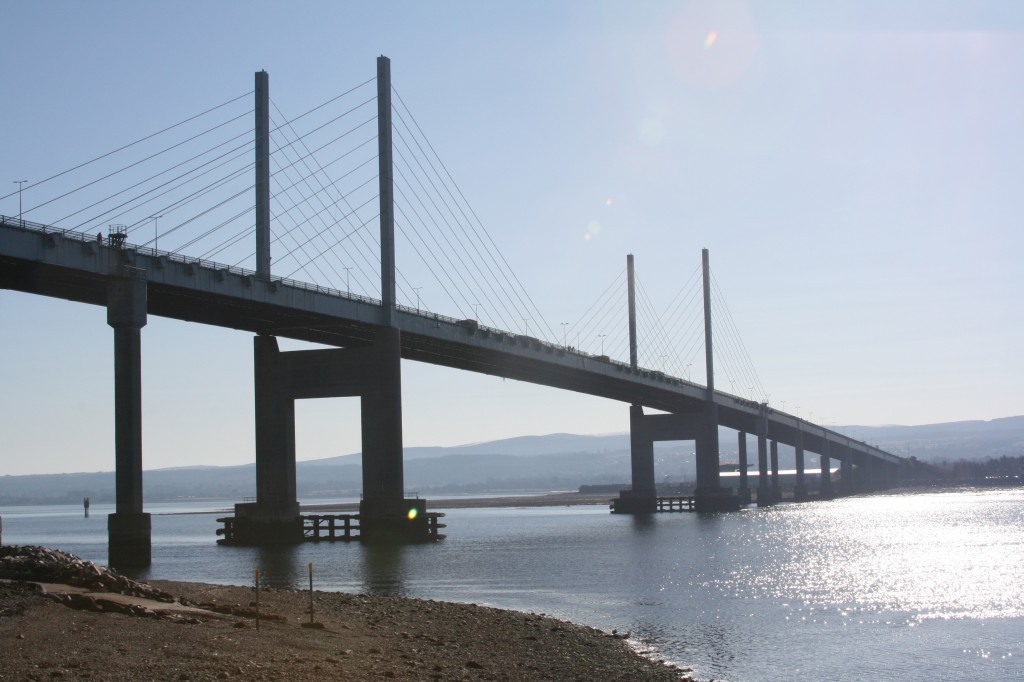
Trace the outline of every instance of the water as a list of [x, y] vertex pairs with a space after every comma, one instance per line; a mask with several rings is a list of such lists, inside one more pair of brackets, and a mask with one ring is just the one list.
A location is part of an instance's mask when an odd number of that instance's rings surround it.
[[[544, 613], [605, 629], [631, 632], [634, 644], [658, 657], [692, 668], [699, 677], [738, 681], [772, 680], [800, 676], [806, 679], [1024, 679], [1024, 489], [853, 498], [720, 515], [664, 514], [645, 519], [611, 515], [602, 507], [459, 509], [447, 511], [448, 539], [438, 544], [385, 549], [351, 544], [309, 544], [283, 550], [219, 547], [214, 542], [217, 514], [179, 512], [228, 508], [231, 503], [149, 504], [153, 525], [153, 565], [139, 577], [248, 585], [256, 568], [272, 586], [303, 588], [308, 582], [307, 563], [313, 561], [317, 588], [469, 602]], [[77, 507], [19, 507], [2, 509], [5, 543], [55, 546], [100, 563], [106, 562], [106, 507], [94, 505], [88, 520]]]

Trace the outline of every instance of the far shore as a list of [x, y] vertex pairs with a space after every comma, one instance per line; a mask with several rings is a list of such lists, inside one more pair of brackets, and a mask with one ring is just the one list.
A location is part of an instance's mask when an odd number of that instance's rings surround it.
[[[559, 492], [555, 493], [496, 497], [464, 498], [424, 497], [430, 510], [481, 508], [500, 508], [543, 507], [589, 505], [608, 505], [614, 495], [606, 493], [586, 494], [575, 492]], [[360, 503], [344, 503], [340, 504], [301, 505], [301, 511], [314, 513], [351, 512], [358, 512]]]

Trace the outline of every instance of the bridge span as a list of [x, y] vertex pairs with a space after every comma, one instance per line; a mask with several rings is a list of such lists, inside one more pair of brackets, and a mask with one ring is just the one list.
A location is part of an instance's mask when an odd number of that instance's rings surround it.
[[[295, 487], [295, 399], [325, 397], [361, 398], [363, 485], [360, 524], [363, 540], [429, 540], [425, 501], [405, 499], [402, 455], [401, 358], [538, 384], [624, 402], [630, 406], [632, 485], [617, 499], [616, 512], [649, 513], [657, 510], [652, 443], [661, 440], [695, 440], [697, 455], [697, 511], [733, 510], [751, 501], [746, 449], [748, 433], [757, 437], [757, 503], [766, 505], [778, 498], [778, 443], [794, 447], [797, 473], [796, 498], [810, 496], [804, 477], [806, 453], [817, 453], [824, 473], [838, 460], [848, 490], [883, 486], [896, 481], [902, 460], [895, 455], [761, 403], [715, 389], [708, 289], [707, 251], [704, 255], [705, 339], [708, 386], [638, 366], [631, 255], [628, 259], [630, 298], [630, 363], [626, 363], [508, 331], [396, 304], [395, 285], [389, 61], [378, 59], [378, 123], [380, 202], [381, 300], [274, 276], [270, 271], [267, 93], [266, 72], [256, 73], [256, 271], [127, 243], [123, 235], [91, 235], [10, 217], [0, 217], [0, 288], [106, 307], [115, 347], [115, 443], [117, 507], [109, 520], [110, 559], [113, 566], [150, 563], [150, 521], [142, 506], [141, 403], [141, 331], [149, 314], [254, 333], [257, 502], [236, 505], [235, 539], [256, 544], [300, 542], [303, 534]], [[720, 485], [718, 426], [738, 432], [740, 483], [738, 491]], [[277, 336], [326, 345], [326, 349], [280, 352]], [[831, 476], [821, 476], [819, 496], [831, 496]]]

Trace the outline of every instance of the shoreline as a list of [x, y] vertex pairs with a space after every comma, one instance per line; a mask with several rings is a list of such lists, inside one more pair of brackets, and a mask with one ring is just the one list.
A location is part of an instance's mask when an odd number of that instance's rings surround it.
[[297, 681], [393, 679], [402, 680], [505, 680], [511, 682], [539, 680], [693, 682], [688, 670], [643, 657], [620, 635], [538, 614], [461, 603], [333, 592], [261, 588], [258, 598], [254, 588], [159, 580], [138, 584], [101, 567], [57, 551], [26, 547], [3, 547], [0, 552], [0, 671], [2, 679], [87, 678], [110, 680], [160, 679], [177, 680], [293, 680]]

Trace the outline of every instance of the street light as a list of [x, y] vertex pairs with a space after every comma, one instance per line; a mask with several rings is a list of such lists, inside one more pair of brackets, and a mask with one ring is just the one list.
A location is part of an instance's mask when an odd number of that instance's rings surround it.
[[603, 356], [605, 355], [604, 346], [604, 338], [608, 335], [606, 334], [599, 334], [599, 337], [601, 341], [601, 355]]
[[528, 336], [529, 334], [528, 322], [530, 318], [528, 317], [523, 317], [524, 325], [524, 336]]
[[417, 302], [416, 306], [417, 312], [420, 312], [420, 291], [423, 287], [421, 286], [419, 287], [413, 287], [414, 290], [416, 294], [416, 298]]
[[154, 220], [154, 251], [158, 250], [158, 219], [163, 217], [163, 215], [159, 215], [157, 216], [148, 217]]
[[19, 185], [18, 196], [19, 194], [19, 222], [22, 228], [24, 225], [22, 214], [22, 188], [23, 184], [27, 183], [27, 180], [17, 180], [13, 183]]
[[479, 319], [479, 313], [478, 311], [481, 304], [479, 303], [475, 303], [471, 304], [474, 309], [474, 318], [478, 323]]
[[346, 270], [346, 291], [349, 296], [351, 292], [350, 287], [350, 271], [353, 267], [344, 267], [343, 265], [343, 269]]
[[570, 324], [567, 322], [562, 322], [560, 323], [563, 328], [563, 347], [567, 347], [567, 326]]

